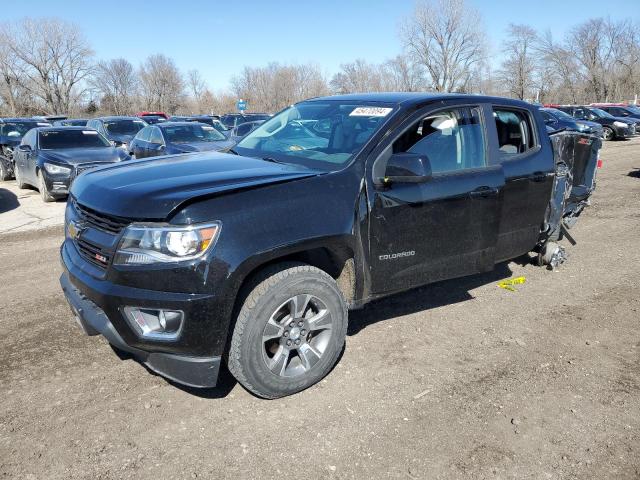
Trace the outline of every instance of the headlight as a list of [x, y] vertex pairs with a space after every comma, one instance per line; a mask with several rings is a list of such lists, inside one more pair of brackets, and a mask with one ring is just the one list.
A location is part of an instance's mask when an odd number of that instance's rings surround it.
[[70, 174], [71, 170], [71, 168], [45, 162], [44, 165], [45, 170], [50, 174]]
[[623, 122], [618, 121], [614, 121], [613, 124], [613, 126], [620, 128], [627, 128], [628, 126], [629, 125]]
[[125, 265], [142, 265], [156, 263], [168, 263], [194, 259], [200, 257], [217, 241], [221, 227], [219, 222], [186, 226], [154, 226], [134, 225], [127, 227], [124, 233], [114, 259], [114, 264]]

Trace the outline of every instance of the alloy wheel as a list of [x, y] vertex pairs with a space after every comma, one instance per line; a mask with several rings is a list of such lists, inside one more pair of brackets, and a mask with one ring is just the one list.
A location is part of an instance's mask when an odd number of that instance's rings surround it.
[[262, 336], [263, 352], [263, 359], [271, 372], [281, 377], [292, 377], [304, 374], [313, 368], [322, 357], [327, 347], [332, 334], [333, 321], [331, 313], [323, 301], [314, 295], [302, 294], [290, 298], [279, 306], [270, 317], [264, 328]]

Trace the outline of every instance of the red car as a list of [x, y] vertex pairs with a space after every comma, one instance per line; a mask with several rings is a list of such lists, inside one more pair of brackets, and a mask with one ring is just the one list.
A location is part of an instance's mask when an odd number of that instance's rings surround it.
[[149, 116], [158, 116], [167, 119], [169, 118], [167, 114], [163, 112], [159, 111], [143, 111], [137, 113], [136, 116], [144, 119], [144, 117]]

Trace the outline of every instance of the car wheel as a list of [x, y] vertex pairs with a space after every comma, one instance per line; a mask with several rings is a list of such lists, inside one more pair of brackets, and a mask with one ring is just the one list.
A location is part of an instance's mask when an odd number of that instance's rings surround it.
[[613, 140], [615, 136], [614, 130], [609, 127], [604, 127], [603, 130], [603, 139], [607, 141]]
[[17, 165], [15, 163], [14, 166], [14, 174], [18, 189], [25, 189], [27, 185], [23, 182], [21, 174], [19, 169]]
[[2, 161], [0, 161], [0, 180], [4, 181], [9, 180], [10, 177], [7, 171], [7, 169]]
[[46, 186], [43, 175], [42, 175], [41, 171], [38, 171], [38, 189], [43, 202], [49, 203], [54, 201], [55, 199], [49, 192]]
[[289, 263], [266, 271], [257, 279], [242, 305], [234, 326], [228, 357], [228, 367], [236, 379], [248, 390], [261, 397], [271, 399], [286, 396], [305, 389], [321, 380], [334, 366], [343, 348], [348, 324], [346, 303], [334, 279], [320, 269], [308, 265]]

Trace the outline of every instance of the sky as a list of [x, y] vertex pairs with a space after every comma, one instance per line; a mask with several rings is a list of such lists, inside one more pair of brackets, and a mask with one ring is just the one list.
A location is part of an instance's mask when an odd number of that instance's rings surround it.
[[[114, 0], [96, 3], [85, 0], [22, 0], [12, 4], [11, 9], [3, 8], [0, 21], [16, 21], [24, 17], [56, 17], [79, 24], [99, 59], [123, 57], [138, 66], [149, 54], [162, 53], [173, 58], [182, 71], [198, 69], [210, 87], [216, 91], [226, 90], [231, 78], [245, 66], [261, 66], [273, 61], [284, 63], [316, 63], [328, 77], [338, 71], [341, 64], [361, 58], [373, 63], [379, 63], [400, 53], [399, 25], [413, 10], [416, 0], [316, 0], [312, 2], [301, 0], [180, 0], [130, 1]], [[630, 18], [640, 22], [640, 0], [617, 0], [613, 2], [598, 0], [467, 0], [481, 15], [493, 61], [498, 63], [500, 44], [509, 23], [525, 23], [540, 31], [550, 30], [555, 37], [561, 38], [570, 27], [592, 17]]]

